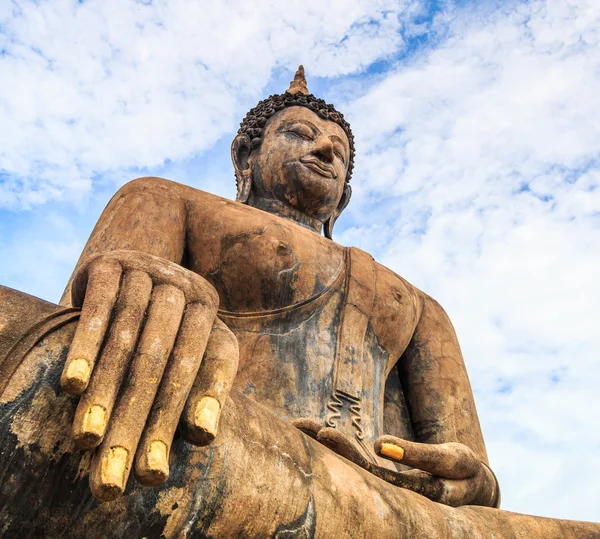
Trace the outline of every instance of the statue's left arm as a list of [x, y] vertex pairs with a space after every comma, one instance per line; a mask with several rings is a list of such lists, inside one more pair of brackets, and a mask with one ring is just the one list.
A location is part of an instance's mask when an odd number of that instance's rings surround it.
[[459, 442], [469, 447], [480, 461], [488, 463], [487, 455], [470, 383], [457, 337], [450, 319], [442, 307], [434, 300], [423, 293], [422, 302], [422, 313], [410, 343], [397, 365], [410, 412], [412, 426], [417, 440], [424, 443], [433, 444], [452, 442]]
[[472, 504], [494, 506], [499, 505], [499, 492], [497, 482], [489, 467], [485, 447], [471, 387], [456, 334], [448, 316], [441, 306], [429, 296], [421, 294], [422, 311], [411, 341], [397, 365], [415, 436], [416, 443], [387, 436], [380, 438], [375, 445], [378, 454], [411, 465], [416, 470], [403, 474], [409, 488], [419, 491], [435, 500], [452, 505]]

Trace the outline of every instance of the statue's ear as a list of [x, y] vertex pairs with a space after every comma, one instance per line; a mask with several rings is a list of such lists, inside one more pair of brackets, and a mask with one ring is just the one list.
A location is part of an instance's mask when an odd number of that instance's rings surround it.
[[348, 204], [351, 198], [352, 190], [349, 184], [345, 182], [343, 193], [337, 207], [332, 215], [324, 224], [324, 234], [328, 239], [332, 239], [332, 233], [335, 222], [345, 208]]
[[251, 167], [249, 159], [252, 148], [250, 138], [245, 134], [238, 134], [233, 140], [231, 148], [231, 157], [235, 172], [237, 187], [236, 201], [246, 203], [249, 196], [252, 184], [252, 178]]

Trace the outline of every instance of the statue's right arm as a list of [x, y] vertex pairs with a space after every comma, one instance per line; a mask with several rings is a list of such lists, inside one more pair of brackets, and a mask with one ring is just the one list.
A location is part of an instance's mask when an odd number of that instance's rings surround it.
[[61, 386], [66, 392], [81, 396], [74, 418], [73, 435], [80, 449], [98, 448], [94, 455], [90, 472], [90, 486], [95, 496], [105, 500], [113, 499], [123, 492], [132, 468], [140, 482], [148, 486], [162, 484], [169, 475], [169, 455], [174, 434], [181, 416], [185, 439], [197, 445], [206, 445], [215, 438], [222, 407], [237, 371], [238, 351], [236, 337], [216, 316], [219, 299], [215, 288], [199, 275], [183, 268], [186, 231], [186, 202], [193, 189], [157, 178], [143, 178], [129, 183], [118, 191], [102, 214], [86, 245], [67, 288], [63, 304], [81, 308], [80, 319], [64, 365]]

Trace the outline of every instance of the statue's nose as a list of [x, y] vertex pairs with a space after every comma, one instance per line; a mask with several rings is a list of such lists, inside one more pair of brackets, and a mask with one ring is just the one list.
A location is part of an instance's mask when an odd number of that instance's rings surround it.
[[316, 144], [313, 153], [325, 162], [330, 163], [333, 161], [333, 145], [330, 139], [324, 135], [320, 135], [316, 140]]

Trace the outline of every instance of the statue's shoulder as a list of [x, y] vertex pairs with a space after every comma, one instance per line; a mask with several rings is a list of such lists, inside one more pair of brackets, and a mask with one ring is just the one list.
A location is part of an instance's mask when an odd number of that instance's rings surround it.
[[212, 215], [227, 213], [241, 205], [233, 201], [214, 194], [203, 191], [194, 187], [158, 177], [141, 177], [128, 182], [121, 187], [112, 198], [107, 208], [117, 210], [122, 203], [129, 200], [127, 207], [134, 206], [159, 205], [164, 212], [182, 212], [188, 214], [192, 214], [197, 218], [208, 218]]
[[392, 290], [394, 295], [400, 296], [404, 293], [405, 297], [411, 301], [420, 319], [423, 312], [427, 313], [427, 315], [445, 323], [450, 323], [450, 319], [447, 313], [441, 304], [431, 296], [401, 276], [385, 266], [376, 262], [378, 283], [378, 289], [384, 289]]
[[379, 292], [384, 293], [407, 294], [416, 300], [422, 301], [422, 299], [428, 296], [418, 288], [403, 277], [389, 268], [379, 262], [371, 255], [353, 246], [352, 250], [362, 254], [363, 260], [370, 259], [373, 268], [374, 276], [374, 282]]
[[158, 177], [141, 177], [130, 181], [123, 185], [115, 194], [115, 198], [129, 195], [135, 193], [145, 193], [170, 199], [179, 199], [184, 201], [214, 203], [228, 200], [219, 196], [201, 190], [194, 187]]
[[378, 291], [391, 293], [398, 296], [403, 294], [412, 301], [419, 311], [426, 307], [428, 311], [436, 312], [443, 316], [447, 317], [445, 310], [438, 301], [397, 273], [380, 263], [374, 260], [375, 275]]

